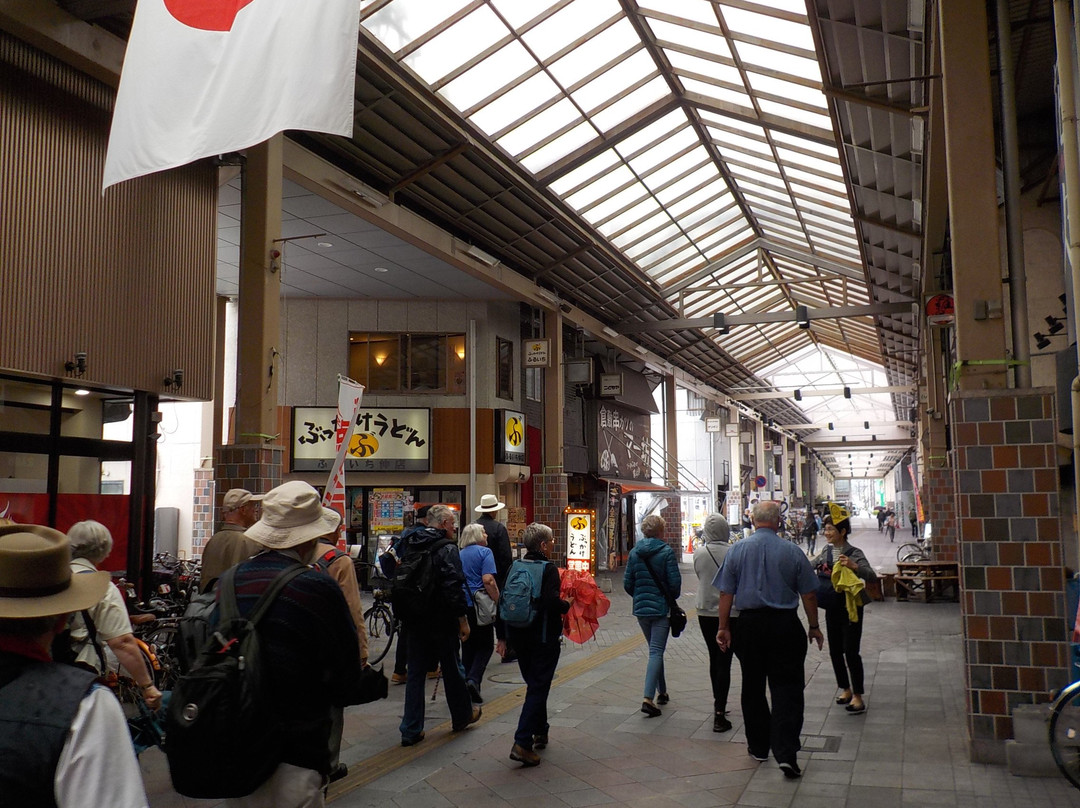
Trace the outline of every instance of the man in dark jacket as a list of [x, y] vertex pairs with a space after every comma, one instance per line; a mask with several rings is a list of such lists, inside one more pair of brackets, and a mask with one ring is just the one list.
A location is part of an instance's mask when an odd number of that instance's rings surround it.
[[413, 620], [403, 617], [407, 647], [407, 676], [403, 717], [399, 728], [402, 746], [411, 746], [423, 740], [425, 697], [424, 687], [431, 652], [436, 654], [441, 664], [445, 697], [450, 711], [453, 731], [460, 731], [480, 719], [482, 709], [473, 706], [466, 687], [459, 656], [459, 642], [469, 638], [469, 628], [464, 590], [465, 577], [462, 569], [457, 546], [454, 542], [455, 514], [446, 505], [435, 505], [428, 510], [427, 527], [409, 534], [403, 543], [401, 559], [403, 563], [416, 553], [430, 553], [436, 591], [432, 612], [422, 620]]
[[[494, 557], [496, 568], [496, 583], [500, 591], [504, 588], [507, 576], [514, 559], [512, 546], [507, 529], [497, 518], [495, 514], [506, 507], [494, 494], [484, 494], [481, 499], [481, 504], [473, 509], [481, 515], [475, 521], [485, 529], [488, 540], [488, 546]], [[516, 658], [512, 646], [508, 641], [504, 623], [498, 616], [495, 622], [497, 649], [503, 662], [511, 662]]]
[[509, 757], [527, 767], [538, 765], [541, 759], [535, 750], [546, 748], [548, 741], [547, 699], [560, 655], [562, 627], [562, 616], [568, 612], [572, 602], [560, 598], [560, 577], [554, 564], [546, 563], [553, 548], [553, 534], [548, 526], [533, 522], [526, 529], [523, 537], [526, 550], [525, 560], [545, 562], [541, 579], [538, 614], [531, 625], [522, 628], [508, 627], [507, 631], [518, 655], [518, 663], [527, 688], [512, 748]]

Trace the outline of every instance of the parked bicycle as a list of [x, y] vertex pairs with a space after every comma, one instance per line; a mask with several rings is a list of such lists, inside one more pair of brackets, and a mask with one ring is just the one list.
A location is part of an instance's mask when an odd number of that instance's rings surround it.
[[368, 640], [368, 662], [372, 665], [377, 664], [385, 658], [400, 630], [399, 622], [394, 616], [390, 600], [390, 581], [383, 577], [379, 568], [375, 565], [359, 560], [355, 564], [370, 571], [372, 587], [373, 605], [365, 610], [364, 617]]
[[1060, 771], [1073, 786], [1080, 789], [1080, 681], [1075, 681], [1063, 689], [1053, 703], [1049, 726], [1049, 739], [1053, 757]]
[[919, 538], [916, 542], [912, 542], [903, 544], [898, 548], [896, 555], [897, 561], [901, 563], [910, 563], [933, 560], [932, 547], [928, 538]]

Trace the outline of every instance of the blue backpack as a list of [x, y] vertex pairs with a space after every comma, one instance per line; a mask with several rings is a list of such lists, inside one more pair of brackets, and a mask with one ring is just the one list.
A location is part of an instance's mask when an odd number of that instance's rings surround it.
[[516, 628], [524, 628], [532, 625], [537, 616], [543, 571], [548, 561], [519, 559], [514, 561], [508, 573], [499, 601], [499, 616], [509, 626]]

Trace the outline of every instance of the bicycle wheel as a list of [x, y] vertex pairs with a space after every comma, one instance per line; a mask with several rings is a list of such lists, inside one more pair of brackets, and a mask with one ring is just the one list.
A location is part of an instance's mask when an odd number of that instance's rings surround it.
[[927, 560], [925, 552], [921, 546], [915, 543], [905, 543], [898, 548], [896, 555], [897, 561], [903, 563]]
[[368, 662], [372, 665], [379, 663], [387, 654], [393, 643], [396, 632], [396, 624], [390, 607], [383, 603], [376, 603], [365, 612], [368, 640]]
[[1074, 682], [1065, 688], [1055, 702], [1051, 715], [1049, 726], [1049, 739], [1054, 760], [1062, 773], [1073, 786], [1080, 789], [1080, 682]]
[[155, 683], [158, 688], [163, 691], [172, 689], [180, 674], [180, 667], [176, 644], [176, 627], [172, 625], [154, 627], [139, 636], [150, 648], [157, 659], [159, 668], [155, 673]]

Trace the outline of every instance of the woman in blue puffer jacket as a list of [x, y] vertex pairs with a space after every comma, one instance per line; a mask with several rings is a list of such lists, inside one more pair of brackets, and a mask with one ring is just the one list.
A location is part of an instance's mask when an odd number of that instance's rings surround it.
[[630, 553], [624, 576], [624, 590], [633, 597], [633, 612], [649, 644], [649, 659], [646, 672], [644, 695], [641, 711], [650, 717], [659, 716], [662, 712], [657, 704], [663, 705], [669, 702], [664, 671], [664, 654], [669, 633], [669, 606], [667, 597], [657, 584], [657, 580], [664, 585], [673, 599], [678, 598], [681, 588], [681, 576], [674, 551], [663, 541], [664, 521], [659, 515], [649, 515], [642, 522], [641, 529], [645, 538], [636, 544]]

